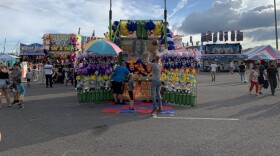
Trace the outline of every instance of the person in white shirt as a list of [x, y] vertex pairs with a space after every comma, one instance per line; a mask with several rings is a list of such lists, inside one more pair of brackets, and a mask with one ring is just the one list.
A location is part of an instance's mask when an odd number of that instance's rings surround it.
[[233, 61], [231, 61], [230, 64], [230, 73], [233, 74], [234, 72], [234, 66], [235, 66]]
[[44, 69], [46, 80], [46, 87], [47, 89], [50, 85], [51, 89], [53, 86], [53, 82], [52, 78], [53, 72], [53, 66], [49, 63], [51, 62], [47, 62], [44, 67]]
[[217, 65], [215, 61], [210, 65], [211, 69], [211, 73], [212, 81], [215, 81], [215, 77], [217, 68]]

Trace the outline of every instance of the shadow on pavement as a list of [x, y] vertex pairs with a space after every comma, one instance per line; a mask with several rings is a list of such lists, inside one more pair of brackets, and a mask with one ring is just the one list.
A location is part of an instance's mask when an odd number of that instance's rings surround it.
[[[95, 104], [91, 103], [83, 104], [78, 104], [77, 97], [73, 94], [77, 91], [73, 89], [65, 86], [55, 86], [55, 88], [32, 88], [26, 97], [25, 108], [19, 110], [15, 104], [12, 108], [4, 108], [1, 110], [0, 117], [2, 121], [0, 125], [0, 131], [2, 134], [2, 140], [0, 148], [0, 151], [4, 151], [10, 149], [39, 143], [55, 139], [56, 138], [80, 133], [85, 131], [92, 130], [92, 135], [97, 136], [110, 129], [110, 126], [127, 122], [131, 122], [139, 120], [143, 120], [151, 118], [151, 115], [131, 114], [105, 114], [100, 111], [107, 105], [107, 103]], [[45, 96], [58, 94], [62, 92], [72, 94], [66, 97], [50, 97], [46, 99], [40, 99], [40, 95], [44, 94]], [[38, 96], [39, 100], [33, 99], [28, 101], [28, 95], [32, 95], [32, 97]]]

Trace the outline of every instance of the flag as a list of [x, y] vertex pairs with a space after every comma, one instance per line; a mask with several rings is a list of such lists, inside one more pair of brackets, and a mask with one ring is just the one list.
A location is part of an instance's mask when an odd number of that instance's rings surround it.
[[217, 32], [214, 32], [213, 37], [213, 41], [214, 43], [217, 42]]
[[220, 31], [219, 34], [219, 40], [222, 41], [223, 41], [223, 35], [224, 37], [223, 31]]
[[231, 33], [231, 41], [235, 41], [235, 30], [232, 30]]
[[242, 33], [239, 29], [237, 32], [237, 41], [243, 41], [243, 31]]
[[228, 31], [224, 32], [224, 38], [225, 42], [228, 41], [228, 32], [226, 32]]
[[80, 29], [82, 28], [79, 28], [78, 33], [80, 36]]
[[212, 32], [210, 31], [208, 31], [208, 40], [206, 41], [212, 41]]
[[203, 32], [201, 34], [201, 43], [205, 42], [206, 40], [206, 34], [207, 33]]
[[190, 36], [190, 43], [193, 43], [192, 36]]

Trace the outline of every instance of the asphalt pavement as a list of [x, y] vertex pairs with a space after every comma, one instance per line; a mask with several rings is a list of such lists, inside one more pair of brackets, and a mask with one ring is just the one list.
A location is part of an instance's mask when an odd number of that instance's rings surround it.
[[200, 73], [198, 76], [198, 103], [196, 107], [190, 107], [173, 105], [176, 114], [172, 115], [165, 115], [159, 114], [156, 118], [150, 115], [134, 114], [105, 114], [101, 112], [106, 105], [105, 103], [95, 104], [79, 104], [77, 101], [76, 92], [72, 86], [54, 85], [54, 88], [47, 88], [42, 84], [34, 85], [26, 90], [25, 109], [18, 109], [16, 105], [9, 109], [5, 105], [5, 100], [3, 100], [3, 107], [0, 111], [0, 131], [2, 135], [2, 139], [0, 143], [0, 156], [92, 156], [131, 155], [135, 156], [140, 155], [164, 155], [168, 156], [173, 155], [200, 156], [246, 156], [255, 155], [268, 156], [279, 155], [280, 151], [280, 89], [277, 88], [275, 96], [271, 96], [269, 89], [263, 90], [264, 95], [258, 96], [254, 94], [249, 96], [248, 84], [240, 81], [240, 74], [218, 73], [216, 79], [216, 83], [211, 81], [210, 73]]

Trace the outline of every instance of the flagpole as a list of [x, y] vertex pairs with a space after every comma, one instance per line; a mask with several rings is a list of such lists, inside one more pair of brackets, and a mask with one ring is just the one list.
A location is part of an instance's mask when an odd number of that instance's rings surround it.
[[276, 49], [278, 49], [278, 35], [277, 24], [277, 20], [276, 7], [276, 0], [274, 0], [274, 7], [275, 21], [275, 28], [276, 42]]

